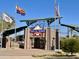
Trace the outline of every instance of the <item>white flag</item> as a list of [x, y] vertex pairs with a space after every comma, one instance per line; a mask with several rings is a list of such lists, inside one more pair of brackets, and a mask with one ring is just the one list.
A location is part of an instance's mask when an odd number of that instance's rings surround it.
[[5, 13], [4, 12], [2, 16], [4, 21], [11, 23], [13, 22], [13, 19]]

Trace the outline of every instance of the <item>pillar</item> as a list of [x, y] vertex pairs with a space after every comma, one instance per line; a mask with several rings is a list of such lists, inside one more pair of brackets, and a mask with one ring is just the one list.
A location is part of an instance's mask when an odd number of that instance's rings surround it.
[[56, 49], [60, 49], [60, 42], [59, 33], [59, 29], [56, 29]]
[[51, 50], [51, 28], [46, 28], [46, 41], [45, 50]]
[[24, 45], [24, 49], [31, 49], [31, 44], [30, 33], [30, 29], [28, 28], [26, 28], [24, 32], [25, 32], [25, 36]]
[[54, 49], [55, 51], [56, 47], [56, 29], [55, 29], [53, 30], [52, 31], [52, 49]]
[[11, 41], [9, 36], [5, 37], [7, 38], [6, 48], [11, 48]]

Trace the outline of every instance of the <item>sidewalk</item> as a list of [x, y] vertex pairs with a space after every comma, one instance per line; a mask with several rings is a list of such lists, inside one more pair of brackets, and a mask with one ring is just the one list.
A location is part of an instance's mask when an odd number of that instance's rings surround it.
[[50, 50], [51, 51], [47, 50], [37, 49], [31, 49], [27, 50], [23, 49], [0, 49], [0, 56], [27, 56], [40, 55], [53, 55], [54, 53], [54, 51]]
[[0, 56], [0, 59], [37, 59], [31, 56]]

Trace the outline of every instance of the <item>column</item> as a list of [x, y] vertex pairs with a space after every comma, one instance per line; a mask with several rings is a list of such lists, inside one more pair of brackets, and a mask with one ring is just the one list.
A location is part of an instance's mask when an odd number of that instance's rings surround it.
[[60, 45], [59, 34], [59, 29], [56, 29], [56, 49], [60, 49]]
[[56, 29], [52, 30], [52, 47], [55, 51], [56, 47], [56, 30], [54, 30]]
[[24, 49], [31, 49], [31, 43], [30, 34], [30, 30], [31, 29], [27, 28], [25, 30], [25, 38]]
[[11, 46], [11, 41], [9, 36], [6, 37], [8, 41], [7, 40], [6, 47], [6, 48], [10, 48]]
[[46, 41], [45, 50], [51, 50], [51, 30], [50, 29], [52, 28], [46, 28]]

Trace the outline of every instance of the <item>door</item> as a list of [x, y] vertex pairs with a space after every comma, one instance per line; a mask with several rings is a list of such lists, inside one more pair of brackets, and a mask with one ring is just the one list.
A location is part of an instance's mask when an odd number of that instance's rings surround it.
[[40, 38], [35, 38], [34, 41], [34, 48], [40, 48]]

